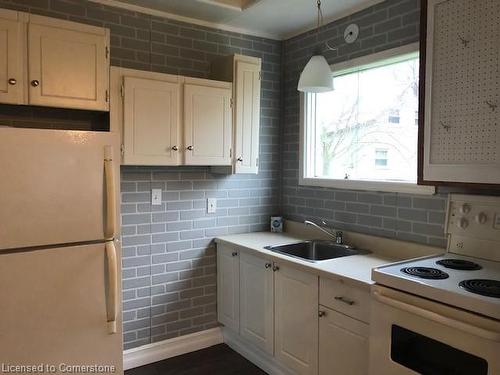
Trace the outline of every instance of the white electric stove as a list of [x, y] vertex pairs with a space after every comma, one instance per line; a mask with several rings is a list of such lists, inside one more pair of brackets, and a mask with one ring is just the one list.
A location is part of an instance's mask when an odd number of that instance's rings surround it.
[[372, 279], [377, 283], [372, 289], [373, 298], [370, 345], [370, 374], [426, 374], [487, 375], [500, 374], [500, 263], [500, 197], [457, 195], [452, 194], [449, 198], [445, 228], [448, 239], [447, 250], [445, 254], [399, 262], [377, 268], [372, 271]]
[[391, 265], [374, 269], [372, 278], [378, 283], [385, 286], [467, 310], [500, 320], [500, 262], [491, 261], [449, 253], [439, 256], [428, 257], [410, 261], [395, 263]]

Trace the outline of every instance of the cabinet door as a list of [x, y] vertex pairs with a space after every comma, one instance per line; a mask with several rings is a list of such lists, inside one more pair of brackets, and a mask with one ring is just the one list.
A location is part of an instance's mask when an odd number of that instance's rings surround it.
[[299, 374], [317, 374], [318, 366], [318, 277], [309, 273], [300, 271], [291, 267], [281, 266], [275, 273], [275, 319], [276, 331], [275, 357], [284, 365]]
[[250, 63], [236, 60], [235, 95], [235, 151], [234, 155], [235, 161], [235, 173], [258, 173], [260, 112], [260, 92], [261, 88], [260, 73], [260, 63]]
[[109, 110], [108, 100], [109, 80], [109, 31], [105, 29], [63, 21], [50, 19], [31, 15], [28, 30], [28, 45], [29, 63], [28, 67], [29, 85], [29, 104], [95, 110]]
[[140, 78], [124, 77], [124, 121], [123, 125], [124, 157], [124, 164], [149, 165], [180, 165], [180, 118], [179, 101], [180, 87], [179, 83], [173, 83]]
[[240, 306], [241, 310], [240, 329], [240, 335], [260, 348], [272, 355], [274, 347], [274, 287], [273, 283], [274, 279], [270, 261], [267, 259], [248, 254], [242, 253], [240, 257]]
[[323, 315], [319, 321], [319, 375], [343, 374], [356, 375], [366, 375], [368, 372], [368, 336], [369, 326], [366, 324], [334, 311], [320, 306], [320, 309]]
[[23, 38], [25, 28], [23, 22], [20, 21], [18, 12], [3, 10], [0, 9], [0, 102], [11, 104], [23, 104], [23, 89], [24, 85], [23, 72], [23, 65], [24, 61], [23, 56], [25, 45]]
[[231, 165], [231, 152], [232, 122], [231, 99], [232, 94], [230, 88], [213, 87], [189, 84], [185, 84], [184, 89], [185, 96], [184, 103], [185, 141], [186, 150], [185, 159], [185, 164], [190, 165]]
[[[420, 182], [445, 184], [451, 182], [500, 184], [500, 132], [498, 124], [500, 123], [500, 29], [500, 1], [429, 0], [427, 8], [427, 23], [425, 75], [425, 119], [423, 137], [424, 154], [420, 171]], [[477, 37], [479, 29], [482, 37]]]
[[239, 284], [240, 280], [239, 263], [239, 253], [235, 250], [229, 247], [222, 245], [217, 245], [217, 299], [218, 321], [227, 327], [238, 333], [240, 322], [240, 309]]

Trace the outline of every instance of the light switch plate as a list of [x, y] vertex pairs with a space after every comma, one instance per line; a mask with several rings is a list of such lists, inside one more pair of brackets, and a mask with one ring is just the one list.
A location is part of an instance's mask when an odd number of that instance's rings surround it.
[[215, 213], [217, 208], [217, 202], [216, 198], [207, 198], [207, 213]]
[[162, 204], [162, 190], [160, 189], [152, 189], [151, 200], [151, 204], [154, 206], [158, 206]]

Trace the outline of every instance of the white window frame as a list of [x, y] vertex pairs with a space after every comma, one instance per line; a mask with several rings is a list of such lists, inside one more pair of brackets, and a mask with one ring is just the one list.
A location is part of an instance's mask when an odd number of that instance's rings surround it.
[[[305, 126], [308, 120], [314, 120], [315, 110], [309, 110], [316, 104], [311, 95], [300, 93], [300, 127], [299, 150], [299, 185], [306, 186], [313, 186], [355, 190], [388, 192], [407, 193], [429, 195], [435, 194], [436, 191], [434, 186], [425, 186], [414, 183], [407, 183], [376, 181], [352, 180], [333, 179], [318, 177], [306, 177], [306, 171], [313, 171], [313, 158], [307, 158], [305, 154], [312, 155], [315, 153], [310, 149], [312, 142], [309, 141], [315, 138], [314, 129], [308, 131]], [[333, 77], [386, 65], [388, 61], [394, 60], [394, 62], [402, 61], [419, 52], [419, 43], [415, 43], [391, 49], [329, 66], [333, 72]]]

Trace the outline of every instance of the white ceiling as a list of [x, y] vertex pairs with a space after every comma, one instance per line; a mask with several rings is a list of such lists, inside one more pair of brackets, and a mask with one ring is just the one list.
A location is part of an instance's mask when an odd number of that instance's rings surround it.
[[[255, 1], [233, 0], [91, 0], [98, 2], [121, 6], [136, 10], [209, 26], [276, 39], [286, 39], [316, 27], [316, 0], [259, 0]], [[322, 0], [322, 6], [325, 23], [335, 20], [384, 0]]]

